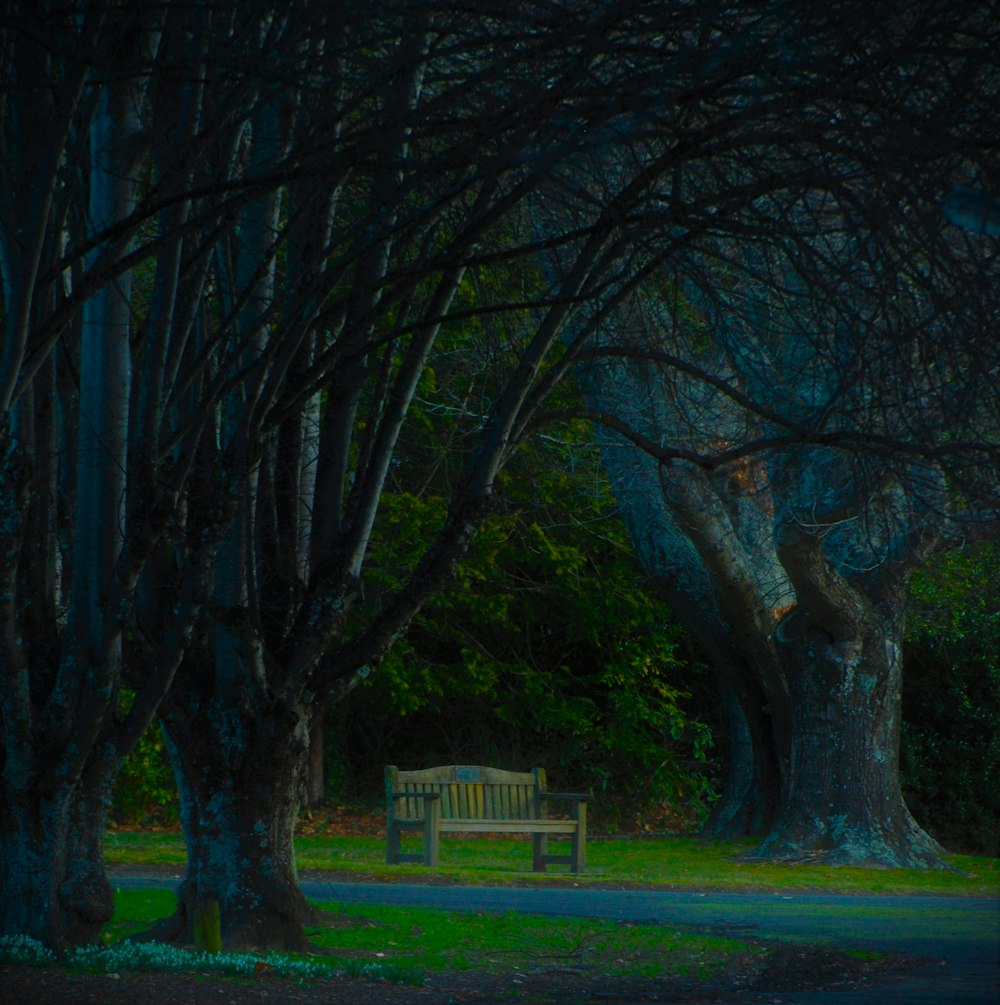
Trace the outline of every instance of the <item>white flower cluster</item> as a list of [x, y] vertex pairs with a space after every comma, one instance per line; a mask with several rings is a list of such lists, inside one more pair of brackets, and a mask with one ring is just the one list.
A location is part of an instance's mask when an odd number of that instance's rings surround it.
[[[187, 950], [159, 943], [137, 943], [121, 942], [111, 946], [84, 947], [73, 950], [61, 961], [64, 966], [95, 972], [114, 973], [133, 970], [155, 970], [177, 972], [197, 971], [239, 976], [252, 976], [262, 971], [276, 976], [308, 981], [324, 980], [336, 976], [344, 976], [411, 983], [420, 982], [421, 978], [413, 972], [390, 964], [349, 962], [346, 967], [281, 955], [262, 956], [237, 953], [212, 954]], [[0, 937], [0, 962], [36, 965], [50, 965], [57, 962], [55, 955], [40, 943], [26, 936]]]
[[44, 965], [54, 963], [56, 958], [52, 952], [45, 948], [42, 944], [27, 936], [21, 935], [0, 937], [0, 962], [7, 962]]

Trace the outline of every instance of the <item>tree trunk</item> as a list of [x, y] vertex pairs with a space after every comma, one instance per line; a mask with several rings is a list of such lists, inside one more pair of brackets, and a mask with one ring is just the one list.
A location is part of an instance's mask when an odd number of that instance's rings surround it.
[[901, 636], [892, 619], [883, 619], [869, 606], [866, 617], [854, 616], [854, 630], [828, 628], [800, 609], [785, 617], [776, 635], [791, 691], [791, 748], [786, 791], [779, 818], [754, 854], [772, 859], [822, 861], [834, 864], [891, 867], [941, 867], [941, 847], [915, 823], [904, 803], [899, 785], [898, 764], [900, 726]]
[[195, 909], [205, 902], [216, 900], [220, 906], [222, 943], [226, 949], [269, 949], [302, 951], [308, 948], [302, 928], [314, 915], [299, 887], [294, 858], [293, 834], [303, 790], [308, 750], [308, 723], [305, 716], [290, 724], [282, 708], [255, 708], [252, 716], [213, 700], [198, 709], [199, 697], [182, 687], [161, 716], [169, 754], [177, 777], [182, 822], [188, 858], [187, 875], [180, 889], [177, 915], [154, 935], [193, 944]]
[[0, 798], [0, 920], [0, 934], [19, 934], [31, 937], [59, 954], [75, 946], [95, 943], [104, 925], [111, 920], [114, 907], [111, 887], [106, 878], [103, 859], [104, 800], [79, 789], [11, 791], [9, 786]]
[[764, 833], [774, 822], [780, 805], [782, 782], [779, 760], [769, 713], [762, 708], [762, 702], [758, 701], [751, 716], [739, 698], [731, 689], [723, 685], [721, 691], [728, 727], [728, 769], [721, 796], [702, 830], [704, 836], [715, 838], [735, 838]]
[[67, 860], [66, 875], [60, 890], [61, 898], [70, 920], [70, 937], [72, 945], [83, 945], [96, 942], [104, 926], [111, 921], [114, 913], [113, 889], [107, 877], [104, 856], [104, 834], [113, 785], [122, 761], [108, 748], [104, 764], [96, 752], [84, 772], [84, 776], [72, 802], [71, 826], [67, 836], [66, 853]]
[[61, 901], [60, 887], [66, 871], [66, 840], [69, 827], [71, 794], [63, 791], [52, 794], [33, 792], [12, 792], [4, 792], [0, 829], [0, 933], [26, 935], [58, 951], [67, 949], [72, 941], [70, 930], [73, 926]]
[[307, 805], [314, 806], [322, 803], [325, 795], [325, 746], [324, 717], [321, 713], [314, 715], [310, 733], [306, 790]]

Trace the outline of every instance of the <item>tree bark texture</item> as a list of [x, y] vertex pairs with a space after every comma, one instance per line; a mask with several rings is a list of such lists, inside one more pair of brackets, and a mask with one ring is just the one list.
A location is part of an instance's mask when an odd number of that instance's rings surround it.
[[0, 818], [0, 932], [24, 934], [61, 953], [74, 946], [93, 944], [114, 913], [112, 890], [105, 873], [103, 851], [106, 793], [62, 788], [49, 791], [39, 788], [15, 791], [6, 785], [0, 799], [3, 814]]
[[302, 926], [314, 915], [299, 887], [293, 845], [294, 828], [303, 795], [308, 752], [308, 723], [305, 717], [293, 723], [284, 707], [243, 706], [238, 709], [214, 696], [184, 689], [169, 700], [161, 720], [178, 782], [182, 823], [188, 858], [187, 874], [180, 889], [178, 911], [166, 928], [170, 939], [193, 945], [195, 909], [213, 899], [219, 903], [222, 943], [224, 948], [265, 948], [302, 952], [306, 946]]
[[723, 684], [720, 689], [727, 722], [728, 766], [721, 793], [703, 828], [704, 835], [716, 838], [737, 838], [765, 832], [776, 817], [781, 801], [782, 779], [770, 717], [759, 702], [745, 706], [734, 692]]
[[782, 811], [755, 854], [787, 860], [819, 860], [832, 864], [917, 868], [941, 865], [941, 847], [916, 824], [904, 803], [899, 782], [902, 640], [898, 617], [887, 618], [866, 604], [861, 606], [851, 630], [832, 630], [798, 607], [784, 617], [776, 634], [791, 690], [791, 746]]

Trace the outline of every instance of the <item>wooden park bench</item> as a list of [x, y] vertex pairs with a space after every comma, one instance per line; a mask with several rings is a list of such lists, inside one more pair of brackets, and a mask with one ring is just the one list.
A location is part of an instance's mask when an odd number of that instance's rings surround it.
[[[545, 770], [540, 768], [523, 773], [482, 766], [449, 765], [419, 770], [402, 771], [391, 765], [385, 768], [387, 815], [387, 863], [416, 862], [431, 866], [438, 865], [440, 836], [444, 832], [464, 832], [531, 833], [533, 837], [533, 871], [544, 872], [548, 864], [567, 864], [574, 873], [583, 872], [585, 864], [587, 795], [547, 792]], [[423, 849], [419, 854], [404, 854], [401, 850], [401, 837], [407, 831], [422, 833]], [[548, 854], [548, 840], [551, 835], [570, 840], [569, 855]], [[569, 802], [569, 819], [548, 817], [548, 805], [553, 799]]]

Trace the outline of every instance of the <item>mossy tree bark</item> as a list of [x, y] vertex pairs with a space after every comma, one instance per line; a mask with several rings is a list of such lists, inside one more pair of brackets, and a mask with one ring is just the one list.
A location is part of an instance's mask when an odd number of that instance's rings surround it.
[[0, 931], [25, 935], [60, 953], [73, 946], [91, 944], [114, 913], [111, 890], [103, 872], [103, 862], [95, 869], [89, 856], [80, 862], [72, 854], [74, 838], [79, 839], [74, 816], [74, 792], [3, 794], [5, 810], [0, 829]]
[[248, 705], [249, 695], [237, 704], [193, 683], [168, 702], [161, 719], [179, 786], [180, 807], [188, 858], [187, 873], [179, 891], [177, 913], [158, 934], [185, 944], [194, 944], [196, 909], [211, 900], [219, 904], [222, 947], [235, 949], [260, 948], [300, 951], [307, 949], [302, 927], [315, 915], [301, 891], [296, 870], [293, 841], [295, 825], [303, 794], [308, 751], [308, 710], [300, 708], [298, 722], [290, 721], [291, 709]]
[[790, 746], [781, 811], [756, 853], [771, 858], [820, 860], [834, 864], [916, 867], [941, 866], [941, 847], [915, 823], [904, 802], [899, 783], [899, 758], [904, 595], [910, 567], [906, 562], [888, 563], [863, 575], [844, 576], [823, 545], [823, 536], [795, 524], [779, 529], [777, 551], [795, 586], [798, 602], [776, 625], [775, 640], [789, 690]]
[[901, 636], [875, 620], [849, 636], [831, 634], [824, 625], [809, 624], [808, 615], [797, 611], [783, 622], [779, 630], [780, 648], [787, 663], [792, 696], [791, 747], [785, 791], [780, 814], [753, 855], [788, 861], [823, 861], [831, 864], [904, 868], [941, 867], [941, 846], [916, 824], [905, 804], [900, 788], [898, 765], [900, 729]]
[[0, 932], [26, 935], [59, 953], [79, 945], [93, 944], [114, 914], [113, 892], [105, 872], [103, 841], [114, 768], [100, 763], [102, 750], [105, 756], [117, 757], [111, 744], [98, 745], [80, 780], [60, 783], [58, 768], [34, 784], [15, 787], [11, 771], [0, 786]]

